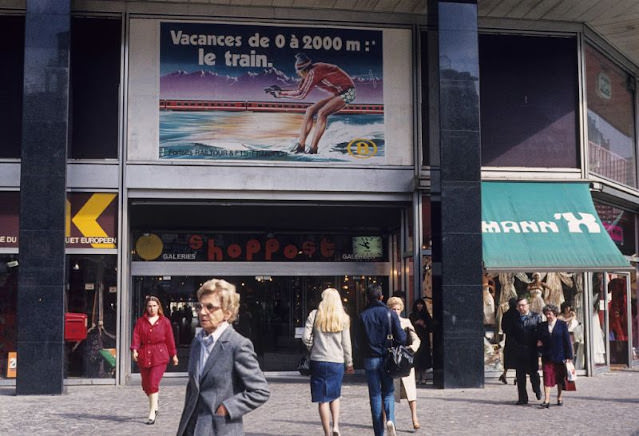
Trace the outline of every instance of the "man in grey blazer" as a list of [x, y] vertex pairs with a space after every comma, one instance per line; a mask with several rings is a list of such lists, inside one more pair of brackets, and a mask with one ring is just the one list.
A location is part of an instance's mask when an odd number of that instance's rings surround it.
[[202, 331], [196, 335], [191, 345], [189, 361], [189, 377], [184, 406], [178, 429], [177, 436], [237, 436], [244, 435], [242, 420], [243, 415], [255, 409], [267, 401], [270, 394], [266, 380], [260, 368], [251, 342], [234, 330], [230, 323], [237, 318], [240, 296], [236, 293], [235, 286], [223, 280], [213, 279], [203, 284], [197, 292], [198, 301], [197, 308]]

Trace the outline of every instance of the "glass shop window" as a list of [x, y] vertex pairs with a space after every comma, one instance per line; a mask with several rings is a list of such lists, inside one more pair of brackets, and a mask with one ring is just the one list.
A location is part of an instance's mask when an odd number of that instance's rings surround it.
[[97, 378], [114, 378], [116, 367], [117, 321], [117, 282], [116, 255], [67, 255], [68, 276], [67, 291], [67, 313], [84, 314], [87, 318], [87, 334], [86, 339], [75, 342], [65, 342], [66, 370], [66, 377]]
[[17, 353], [17, 326], [16, 322], [18, 269], [18, 254], [1, 254], [0, 257], [0, 380], [7, 378], [11, 379], [15, 378], [16, 362], [14, 355], [11, 353]]
[[623, 184], [633, 187], [637, 187], [635, 114], [634, 108], [635, 80], [632, 76], [617, 66], [592, 47], [587, 45], [585, 49], [586, 78], [588, 117], [589, 164], [591, 172]]
[[579, 168], [577, 132], [578, 77], [577, 70], [577, 44], [575, 38], [499, 35], [479, 35], [480, 91], [482, 166]]
[[421, 54], [420, 58], [421, 62], [421, 85], [422, 101], [423, 101], [421, 113], [422, 131], [422, 151], [423, 149], [422, 163], [425, 167], [431, 164], [430, 153], [430, 145], [428, 139], [429, 113], [428, 109], [429, 95], [428, 60], [428, 47], [427, 32], [420, 32], [421, 46]]
[[116, 159], [118, 155], [118, 103], [120, 76], [121, 23], [119, 19], [103, 18], [76, 18], [71, 21], [71, 53], [70, 57], [71, 67], [70, 89], [71, 135], [69, 149], [69, 159]]
[[592, 309], [592, 318], [591, 322], [592, 334], [591, 342], [589, 346], [592, 354], [595, 367], [605, 367], [609, 365], [609, 359], [606, 347], [606, 335], [607, 329], [605, 313], [606, 311], [606, 303], [605, 282], [604, 273], [597, 272], [592, 275], [591, 297]]
[[[235, 285], [240, 297], [239, 315], [233, 326], [236, 330], [251, 340], [263, 371], [295, 371], [298, 360], [305, 348], [300, 340], [303, 327], [310, 311], [316, 308], [321, 298], [321, 291], [332, 286], [340, 291], [345, 309], [351, 319], [351, 336], [354, 345], [354, 360], [358, 366], [359, 352], [355, 341], [358, 315], [366, 307], [365, 290], [370, 283], [381, 283], [384, 289], [388, 290], [388, 277], [347, 275], [343, 276], [312, 276], [306, 277], [261, 275], [249, 276], [220, 277]], [[200, 327], [195, 306], [197, 302], [196, 293], [200, 286], [211, 277], [199, 276], [135, 276], [133, 280], [133, 295], [131, 321], [132, 330], [138, 317], [144, 314], [144, 302], [147, 295], [155, 295], [161, 301], [164, 315], [170, 319], [179, 361], [179, 366], [168, 365], [166, 372], [187, 372], [190, 344]], [[140, 369], [132, 362], [131, 372], [138, 373]]]
[[632, 349], [631, 357], [633, 361], [633, 366], [636, 366], [639, 361], [639, 302], [637, 298], [637, 274], [635, 270], [631, 274], [631, 327]]
[[602, 222], [608, 233], [622, 254], [630, 256], [636, 253], [635, 244], [635, 214], [612, 206], [595, 201], [595, 207]]
[[0, 130], [2, 134], [2, 146], [0, 146], [0, 158], [20, 158], [21, 147], [23, 81], [24, 49], [24, 41], [25, 25], [23, 16], [0, 16], [0, 27], [3, 31], [0, 40], [0, 59], [2, 59], [2, 68], [0, 68]]
[[[558, 318], [567, 322], [575, 355], [574, 363], [577, 369], [585, 369], [584, 314], [584, 282], [582, 273], [558, 272], [524, 273], [491, 273], [484, 274], [482, 286], [483, 300], [483, 321], [485, 333], [484, 343], [485, 371], [502, 372], [506, 366], [513, 369], [509, 362], [505, 362], [503, 352], [505, 341], [505, 335], [502, 329], [502, 319], [504, 314], [509, 308], [509, 302], [511, 298], [524, 297], [528, 298], [530, 311], [540, 313], [546, 304], [554, 304], [561, 310]], [[514, 376], [513, 371], [505, 377]]]
[[609, 327], [608, 333], [610, 353], [610, 364], [625, 365], [629, 364], [628, 359], [629, 333], [628, 310], [629, 303], [626, 288], [626, 284], [629, 277], [624, 274], [611, 274], [609, 276], [607, 303], [607, 307]]

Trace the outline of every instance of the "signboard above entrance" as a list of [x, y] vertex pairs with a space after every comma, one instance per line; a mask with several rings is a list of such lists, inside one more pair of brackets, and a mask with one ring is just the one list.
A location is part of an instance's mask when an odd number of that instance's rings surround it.
[[199, 261], [209, 261], [213, 262], [232, 261], [254, 262], [259, 261], [288, 262], [292, 261], [325, 262], [353, 261], [357, 262], [374, 261], [385, 261], [384, 238], [378, 235], [368, 235], [364, 236], [345, 234], [303, 234], [263, 233], [259, 234], [245, 233], [170, 233], [166, 232], [150, 233], [136, 233], [134, 235], [134, 260], [151, 261], [176, 261], [180, 262]]
[[483, 256], [485, 269], [495, 271], [610, 271], [631, 269], [630, 264], [620, 252], [601, 223], [594, 206], [587, 183], [511, 182], [482, 182], [482, 222]]

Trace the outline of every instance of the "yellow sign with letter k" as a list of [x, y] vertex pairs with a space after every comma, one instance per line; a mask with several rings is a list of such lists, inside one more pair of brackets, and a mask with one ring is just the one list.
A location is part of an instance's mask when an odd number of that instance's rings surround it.
[[[74, 242], [83, 245], [89, 245], [93, 248], [100, 248], [109, 249], [116, 248], [116, 240], [115, 235], [109, 235], [98, 222], [99, 218], [115, 198], [118, 195], [114, 193], [93, 193], [76, 213], [71, 218], [71, 213], [72, 205], [68, 198], [66, 204], [66, 227], [65, 231], [68, 242]], [[72, 237], [71, 232], [71, 222], [75, 226], [81, 235], [78, 237]]]

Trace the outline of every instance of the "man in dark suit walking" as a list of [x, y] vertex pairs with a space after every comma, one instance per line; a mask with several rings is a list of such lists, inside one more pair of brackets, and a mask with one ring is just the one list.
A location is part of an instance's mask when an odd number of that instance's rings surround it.
[[516, 305], [517, 311], [520, 313], [518, 318], [504, 326], [504, 332], [509, 339], [509, 344], [516, 373], [518, 396], [517, 405], [523, 405], [528, 404], [528, 396], [526, 386], [526, 375], [529, 375], [531, 384], [536, 396], [537, 400], [541, 399], [540, 383], [537, 347], [538, 328], [542, 320], [540, 315], [530, 311], [527, 298], [518, 298]]

